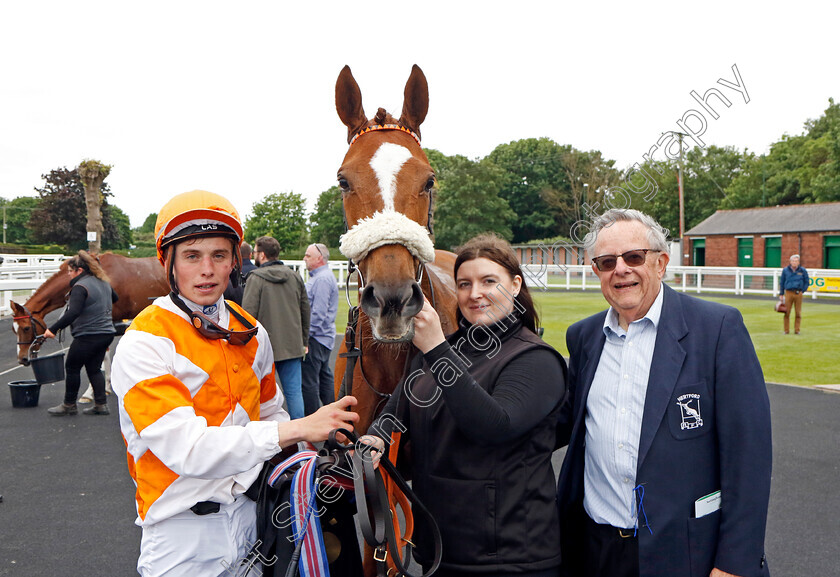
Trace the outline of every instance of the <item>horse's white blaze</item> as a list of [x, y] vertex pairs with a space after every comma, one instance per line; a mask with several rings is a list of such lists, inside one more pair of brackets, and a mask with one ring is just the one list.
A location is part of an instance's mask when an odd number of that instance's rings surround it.
[[394, 210], [394, 200], [396, 193], [396, 178], [403, 165], [411, 157], [411, 153], [406, 147], [391, 143], [383, 143], [371, 158], [370, 165], [376, 174], [380, 189], [380, 193], [384, 204], [384, 210]]
[[15, 321], [13, 321], [13, 329], [16, 334], [19, 330], [19, 326], [17, 322]]

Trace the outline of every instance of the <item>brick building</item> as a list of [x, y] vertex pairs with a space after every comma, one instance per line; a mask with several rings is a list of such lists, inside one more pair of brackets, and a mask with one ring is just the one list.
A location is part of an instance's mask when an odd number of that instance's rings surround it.
[[780, 268], [787, 264], [790, 254], [800, 254], [802, 265], [808, 268], [840, 269], [840, 202], [834, 203], [814, 204], [731, 210], [720, 210], [685, 233], [685, 251], [684, 264], [701, 266], [756, 267]]

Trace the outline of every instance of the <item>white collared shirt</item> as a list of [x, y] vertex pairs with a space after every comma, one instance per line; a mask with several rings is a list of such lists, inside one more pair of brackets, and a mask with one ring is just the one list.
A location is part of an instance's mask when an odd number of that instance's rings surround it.
[[603, 328], [606, 339], [587, 400], [585, 420], [586, 435], [585, 440], [584, 509], [595, 522], [621, 528], [634, 528], [637, 512], [634, 492], [641, 427], [650, 370], [662, 307], [664, 291], [661, 286], [657, 297], [645, 316], [631, 323], [626, 331], [620, 327], [617, 312], [611, 307], [607, 313]]

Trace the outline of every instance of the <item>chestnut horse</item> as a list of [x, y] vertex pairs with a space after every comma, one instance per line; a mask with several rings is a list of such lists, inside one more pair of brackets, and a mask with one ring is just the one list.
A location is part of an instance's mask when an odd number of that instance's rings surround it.
[[[456, 302], [453, 276], [454, 254], [432, 249], [431, 220], [435, 175], [420, 144], [420, 128], [428, 109], [428, 85], [422, 70], [415, 64], [405, 87], [402, 114], [397, 121], [381, 107], [373, 119], [368, 119], [363, 110], [360, 90], [348, 66], [343, 67], [336, 84], [336, 106], [339, 117], [348, 129], [349, 149], [338, 172], [338, 179], [348, 231], [341, 239], [341, 251], [359, 271], [360, 311], [355, 345], [362, 352], [354, 368], [351, 391], [346, 384], [343, 392], [359, 399], [355, 409], [361, 417], [356, 428], [360, 435], [365, 432], [401, 379], [413, 338], [413, 318], [423, 306], [424, 296], [430, 300], [440, 316], [445, 334], [454, 332]], [[335, 369], [336, 392], [338, 396], [345, 373], [346, 359], [339, 354]], [[339, 353], [347, 353], [347, 344], [344, 340]]]
[[[358, 271], [360, 295], [357, 323], [353, 318], [355, 307], [351, 309], [347, 334], [340, 347], [335, 369], [336, 396], [351, 394], [359, 400], [354, 410], [361, 416], [356, 428], [359, 435], [366, 432], [402, 378], [412, 349], [413, 319], [428, 298], [440, 316], [444, 333], [452, 333], [457, 327], [453, 253], [434, 250], [432, 239], [432, 216], [435, 175], [420, 144], [420, 128], [428, 109], [428, 85], [422, 70], [415, 65], [405, 86], [402, 115], [397, 120], [380, 107], [373, 119], [368, 119], [363, 110], [360, 90], [348, 66], [343, 67], [336, 83], [336, 106], [339, 117], [347, 128], [349, 149], [338, 172], [347, 231], [341, 238], [341, 251]], [[406, 497], [386, 478], [385, 485], [390, 503], [395, 534], [401, 533], [395, 507], [399, 506], [407, 514], [403, 539], [410, 541], [413, 525]], [[373, 550], [365, 544], [365, 576], [374, 575]], [[348, 340], [350, 344], [351, 371], [347, 371]], [[395, 458], [398, 441], [389, 452]], [[390, 557], [388, 567], [396, 569]]]
[[[130, 258], [110, 253], [100, 255], [100, 264], [111, 280], [111, 285], [119, 298], [112, 308], [112, 318], [116, 321], [133, 318], [150, 303], [152, 298], [168, 294], [169, 290], [163, 268], [156, 257], [140, 258]], [[19, 364], [28, 365], [29, 361], [28, 355], [29, 347], [35, 338], [46, 330], [45, 315], [65, 305], [71, 278], [67, 273], [68, 267], [65, 260], [56, 273], [46, 280], [24, 304], [10, 303], [14, 317], [13, 329], [17, 338]]]

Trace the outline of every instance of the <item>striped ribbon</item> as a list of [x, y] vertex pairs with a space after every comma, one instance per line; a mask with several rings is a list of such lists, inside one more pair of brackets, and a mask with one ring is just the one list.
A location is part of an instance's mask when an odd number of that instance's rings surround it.
[[330, 577], [329, 569], [316, 502], [317, 489], [315, 477], [317, 452], [312, 451], [301, 451], [276, 466], [269, 477], [268, 483], [273, 487], [280, 476], [288, 469], [300, 463], [300, 467], [294, 474], [289, 500], [292, 513], [292, 530], [296, 545], [300, 545], [302, 541], [299, 563], [300, 574], [306, 577]]

